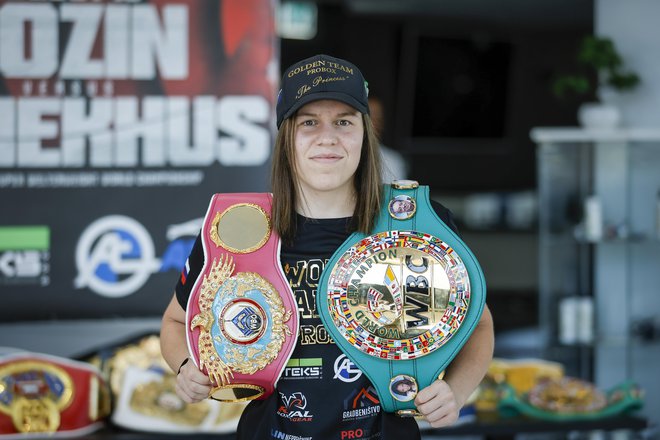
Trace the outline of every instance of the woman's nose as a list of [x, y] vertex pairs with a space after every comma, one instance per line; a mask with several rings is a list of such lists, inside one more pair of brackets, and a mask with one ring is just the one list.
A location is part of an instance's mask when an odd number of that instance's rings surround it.
[[337, 136], [332, 127], [326, 127], [321, 128], [319, 135], [318, 141], [320, 145], [335, 145], [337, 142]]

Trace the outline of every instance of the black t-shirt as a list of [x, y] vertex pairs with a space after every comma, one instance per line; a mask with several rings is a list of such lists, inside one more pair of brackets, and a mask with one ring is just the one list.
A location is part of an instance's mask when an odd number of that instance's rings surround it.
[[[273, 394], [264, 400], [252, 401], [244, 411], [239, 424], [237, 438], [258, 440], [269, 439], [309, 440], [344, 439], [388, 439], [395, 440], [420, 439], [420, 434], [416, 421], [411, 418], [402, 418], [382, 411], [375, 389], [367, 378], [337, 347], [325, 329], [316, 310], [316, 295], [318, 283], [325, 265], [335, 251], [350, 235], [348, 228], [349, 219], [310, 219], [297, 215], [297, 237], [292, 245], [281, 247], [281, 263], [297, 302], [299, 314], [299, 332], [297, 344]], [[202, 268], [204, 260], [201, 239], [198, 237], [176, 288], [177, 299], [185, 310], [191, 289]], [[450, 212], [440, 204], [432, 202], [434, 210], [447, 225], [456, 230]]]

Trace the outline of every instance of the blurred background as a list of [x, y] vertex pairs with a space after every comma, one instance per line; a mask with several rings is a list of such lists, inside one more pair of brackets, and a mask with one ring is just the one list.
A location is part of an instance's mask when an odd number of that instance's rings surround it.
[[496, 357], [509, 360], [532, 359], [557, 362], [566, 374], [591, 382], [603, 390], [632, 379], [646, 391], [642, 415], [657, 424], [660, 405], [656, 369], [660, 362], [660, 48], [660, 3], [656, 0], [466, 0], [459, 2], [428, 0], [270, 0], [36, 1], [0, 1], [0, 351], [25, 350], [78, 359], [156, 331], [213, 193], [268, 191], [270, 157], [275, 133], [274, 108], [281, 70], [299, 60], [320, 52], [349, 60], [360, 67], [382, 114], [380, 132], [390, 176], [411, 178], [431, 187], [432, 197], [452, 209], [463, 238], [479, 259], [488, 281], [488, 302], [496, 324]]

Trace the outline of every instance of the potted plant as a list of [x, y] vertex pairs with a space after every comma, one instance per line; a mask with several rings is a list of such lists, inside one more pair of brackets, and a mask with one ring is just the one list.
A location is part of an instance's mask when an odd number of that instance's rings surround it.
[[[553, 83], [553, 92], [557, 97], [562, 98], [571, 93], [578, 95], [586, 95], [590, 93], [596, 93], [601, 98], [609, 91], [624, 92], [634, 89], [640, 82], [640, 77], [634, 72], [625, 70], [623, 59], [617, 50], [614, 43], [609, 37], [588, 36], [582, 39], [577, 56], [577, 60], [581, 69], [578, 73], [563, 75], [556, 78]], [[583, 126], [590, 128], [614, 127], [620, 123], [620, 113], [618, 108], [614, 105], [602, 102], [584, 102], [578, 110], [578, 119]]]

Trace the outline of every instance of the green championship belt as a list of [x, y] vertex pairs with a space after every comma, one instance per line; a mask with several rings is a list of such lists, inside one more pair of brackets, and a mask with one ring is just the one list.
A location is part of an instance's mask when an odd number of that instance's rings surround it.
[[317, 303], [320, 318], [341, 350], [364, 372], [376, 388], [384, 410], [403, 416], [418, 415], [413, 402], [417, 392], [436, 380], [466, 342], [479, 320], [485, 304], [486, 287], [482, 271], [474, 255], [456, 234], [436, 214], [430, 203], [428, 186], [419, 186], [416, 181], [396, 181], [385, 187], [385, 201], [372, 234], [353, 233], [338, 249], [328, 263], [320, 281]]
[[637, 384], [631, 381], [624, 382], [605, 392], [600, 391], [593, 385], [587, 382], [576, 378], [565, 377], [560, 379], [546, 380], [542, 381], [527, 393], [518, 396], [512, 387], [505, 385], [499, 390], [500, 398], [498, 408], [502, 415], [509, 416], [519, 414], [538, 419], [553, 421], [573, 421], [596, 420], [628, 413], [638, 410], [643, 407], [644, 402], [643, 391]]

